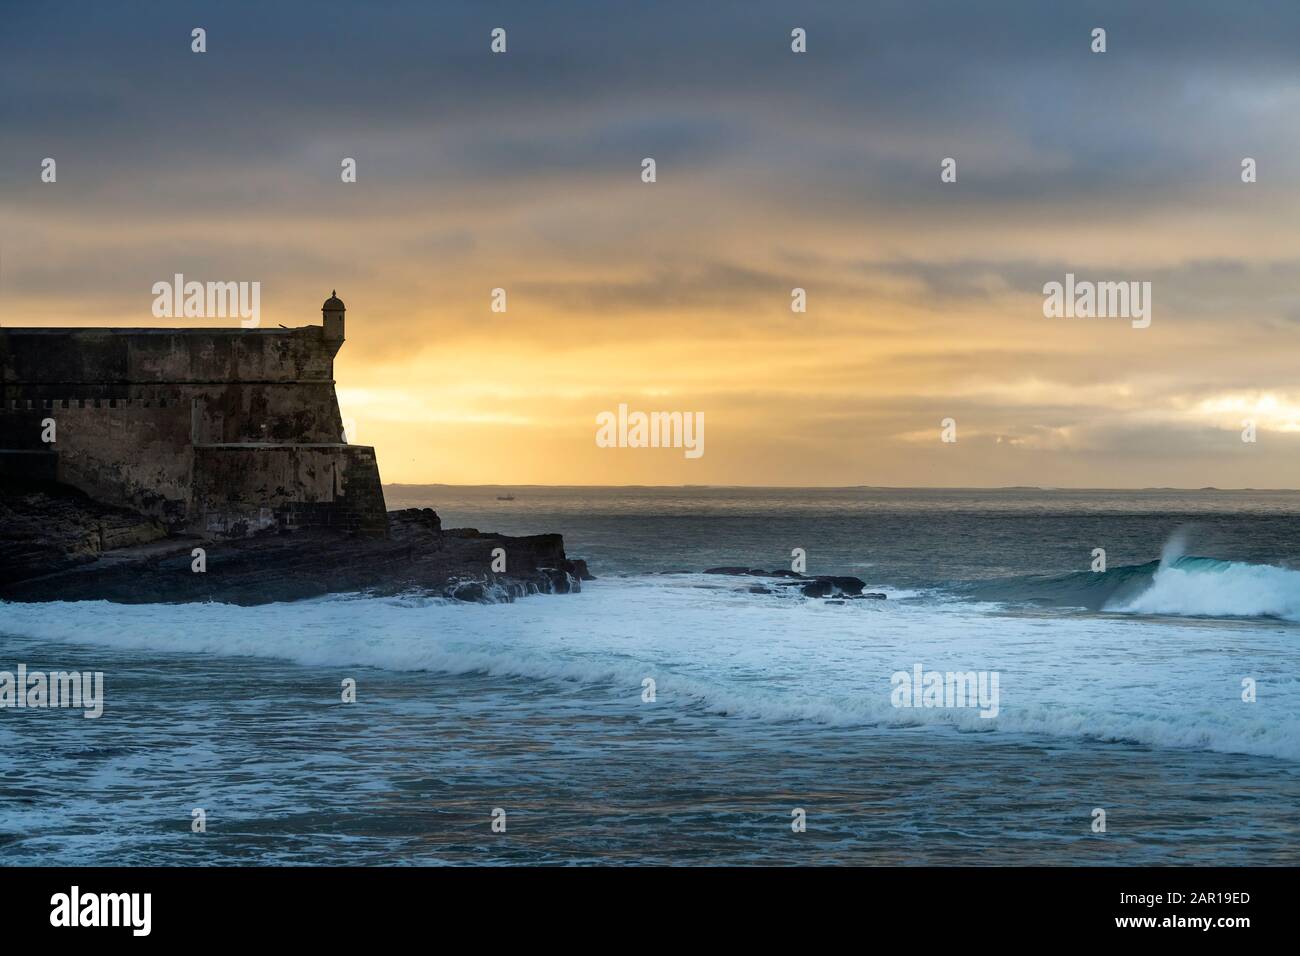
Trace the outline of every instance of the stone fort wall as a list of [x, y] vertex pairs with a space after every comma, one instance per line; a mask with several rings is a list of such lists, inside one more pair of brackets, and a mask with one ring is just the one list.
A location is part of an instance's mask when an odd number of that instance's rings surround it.
[[[98, 500], [134, 508], [174, 527], [212, 535], [242, 535], [271, 528], [328, 527], [382, 534], [388, 525], [374, 449], [345, 444], [333, 379], [333, 360], [343, 341], [340, 321], [336, 335], [317, 325], [294, 329], [0, 329], [0, 473], [40, 481], [54, 480], [80, 489]], [[43, 421], [55, 421], [56, 442], [42, 442]]]

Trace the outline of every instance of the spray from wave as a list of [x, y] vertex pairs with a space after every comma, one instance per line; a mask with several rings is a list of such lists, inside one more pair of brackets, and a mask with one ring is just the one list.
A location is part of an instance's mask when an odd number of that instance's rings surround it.
[[1180, 557], [1170, 561], [1162, 560], [1154, 572], [1150, 585], [1135, 597], [1110, 602], [1103, 608], [1108, 611], [1185, 616], [1250, 618], [1270, 618], [1300, 622], [1300, 572], [1275, 566], [1226, 561], [1203, 557]]
[[1124, 613], [1223, 618], [1265, 618], [1300, 622], [1300, 571], [1277, 566], [1188, 555], [1188, 531], [1180, 529], [1164, 544], [1159, 561], [1115, 567], [1102, 572], [1080, 571], [1054, 575], [1031, 575], [968, 584], [956, 588], [963, 596], [979, 600]]
[[1167, 541], [1147, 586], [1136, 595], [1114, 595], [1102, 608], [1107, 611], [1201, 617], [1269, 618], [1300, 622], [1300, 572], [1282, 567], [1187, 555], [1188, 529], [1178, 529]]

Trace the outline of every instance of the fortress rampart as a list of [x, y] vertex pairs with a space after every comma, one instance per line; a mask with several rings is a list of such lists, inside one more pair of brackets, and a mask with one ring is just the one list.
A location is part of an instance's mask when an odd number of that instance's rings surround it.
[[[176, 529], [221, 536], [240, 536], [270, 528], [330, 527], [380, 535], [387, 531], [387, 518], [374, 449], [346, 444], [333, 380], [333, 360], [344, 340], [344, 303], [332, 296], [323, 307], [323, 325], [286, 329], [150, 329], [0, 328], [0, 475], [72, 485], [99, 501], [133, 508]], [[45, 441], [52, 420], [55, 442]]]

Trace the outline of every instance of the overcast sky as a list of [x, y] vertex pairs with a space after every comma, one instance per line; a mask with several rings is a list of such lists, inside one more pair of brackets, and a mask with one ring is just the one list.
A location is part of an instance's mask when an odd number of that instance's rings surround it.
[[[263, 326], [310, 324], [333, 287], [348, 305], [348, 339], [336, 366], [341, 404], [360, 442], [376, 445], [386, 482], [1300, 487], [1300, 3], [572, 2], [219, 3], [176, 2], [0, 4], [0, 320], [4, 325], [196, 325], [151, 317], [152, 285], [179, 272], [194, 280], [261, 282]], [[705, 413], [705, 453], [597, 448], [595, 416], [618, 407]], [[1078, 278], [1152, 283], [1152, 322], [1043, 317], [1043, 283]], [[808, 312], [790, 312], [790, 289], [807, 289]], [[807, 29], [807, 54], [790, 52], [792, 28]], [[507, 53], [489, 51], [492, 28], [507, 29]], [[507, 289], [508, 312], [488, 310], [494, 287]], [[1092, 28], [1106, 28], [1107, 53], [1090, 52]], [[340, 182], [342, 158], [356, 158], [357, 183]], [[207, 30], [207, 53], [191, 53], [192, 28]], [[1242, 158], [1256, 159], [1259, 182], [1242, 183]], [[944, 157], [957, 160], [957, 183], [939, 181]], [[57, 183], [40, 182], [43, 158], [57, 160]], [[658, 182], [641, 182], [642, 158], [656, 159]], [[957, 442], [940, 441], [942, 419], [957, 421]], [[1256, 421], [1257, 442], [1241, 441], [1243, 419]]]

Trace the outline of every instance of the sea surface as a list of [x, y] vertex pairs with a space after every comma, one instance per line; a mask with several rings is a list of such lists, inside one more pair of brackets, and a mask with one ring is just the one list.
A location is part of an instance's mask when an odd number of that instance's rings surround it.
[[[388, 507], [433, 506], [448, 526], [521, 534], [563, 532], [569, 556], [585, 557], [598, 578], [573, 595], [533, 596], [508, 605], [461, 605], [414, 595], [386, 599], [357, 595], [266, 606], [0, 603], [0, 669], [104, 671], [105, 711], [97, 720], [66, 709], [0, 709], [0, 864], [1094, 864], [1300, 864], [1300, 492], [499, 487], [388, 486]], [[784, 587], [753, 594], [754, 580], [701, 573], [718, 564], [789, 570], [795, 548], [805, 551], [808, 573], [858, 576], [888, 600], [817, 600]], [[973, 706], [897, 706], [896, 675], [927, 671], [997, 675], [996, 717]], [[341, 701], [346, 680], [356, 681], [356, 703]]]

